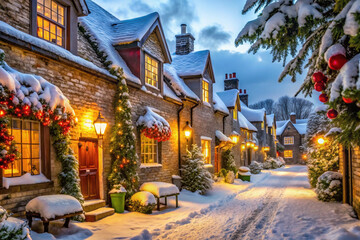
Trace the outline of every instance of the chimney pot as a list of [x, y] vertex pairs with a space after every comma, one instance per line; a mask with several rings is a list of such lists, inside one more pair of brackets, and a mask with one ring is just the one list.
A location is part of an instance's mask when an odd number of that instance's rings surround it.
[[186, 24], [181, 24], [181, 34], [186, 34], [186, 30], [187, 26]]
[[241, 90], [240, 88], [239, 93], [242, 93], [242, 89]]
[[234, 71], [233, 75], [233, 78], [236, 78], [236, 73]]
[[290, 116], [290, 120], [292, 123], [296, 124], [296, 114], [295, 113], [291, 113]]
[[244, 94], [246, 94], [246, 89], [244, 89]]
[[228, 79], [228, 74], [225, 74], [225, 79]]
[[232, 78], [232, 74], [230, 72], [229, 77], [230, 80]]

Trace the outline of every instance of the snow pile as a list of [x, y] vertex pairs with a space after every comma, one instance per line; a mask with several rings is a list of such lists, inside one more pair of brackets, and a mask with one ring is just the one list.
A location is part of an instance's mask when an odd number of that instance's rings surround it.
[[138, 212], [147, 214], [151, 214], [152, 213], [152, 209], [155, 207], [156, 201], [154, 195], [151, 193], [146, 191], [142, 191], [134, 194], [131, 198], [129, 202], [129, 207], [130, 211]]
[[225, 114], [229, 114], [229, 110], [228, 109], [221, 99], [220, 98], [216, 92], [213, 92], [213, 104], [214, 104], [213, 106], [215, 111], [219, 111], [225, 113]]
[[353, 3], [350, 8], [346, 15], [346, 18], [345, 23], [343, 29], [344, 29], [344, 33], [351, 36], [356, 36], [358, 33], [359, 28], [359, 24], [357, 20], [356, 19], [356, 14], [360, 13], [360, 2], [358, 1], [353, 1]]
[[250, 165], [249, 166], [249, 167], [251, 174], [257, 174], [261, 173], [262, 168], [262, 164], [256, 161], [252, 161]]
[[341, 173], [330, 171], [328, 171], [324, 173], [318, 178], [318, 180], [315, 191], [319, 200], [327, 202], [332, 201], [341, 201], [342, 199], [342, 177]]
[[172, 65], [168, 64], [164, 64], [164, 76], [169, 80], [170, 80], [171, 87], [173, 88], [177, 96], [182, 97], [188, 97], [194, 99], [198, 101], [200, 100], [198, 96], [187, 86], [182, 78], [180, 78], [175, 69]]
[[326, 234], [325, 236], [317, 238], [319, 240], [356, 240], [360, 239], [360, 226], [354, 226], [349, 229], [341, 228], [336, 229]]
[[266, 159], [262, 165], [263, 169], [275, 169], [285, 166], [285, 161], [280, 157], [276, 158], [268, 157], [270, 158]]
[[168, 122], [162, 117], [158, 114], [153, 111], [152, 108], [148, 107], [145, 108], [146, 112], [145, 115], [139, 117], [139, 118], [136, 123], [137, 127], [138, 126], [150, 128], [156, 125], [159, 129], [166, 128], [170, 128], [170, 126]]
[[[306, 22], [306, 18], [311, 17], [315, 19], [319, 19], [323, 18], [320, 7], [315, 0], [299, 0], [293, 5], [293, 1], [283, 0], [279, 0], [281, 1], [274, 2], [265, 7], [259, 17], [253, 21], [249, 21], [238, 35], [235, 42], [241, 42], [243, 38], [259, 34], [260, 39], [276, 38], [279, 31], [282, 27], [286, 27], [285, 23], [287, 18], [296, 19], [300, 27], [304, 26]], [[253, 0], [248, 0], [244, 8], [245, 11], [251, 8], [257, 2]]]
[[238, 120], [240, 128], [245, 129], [252, 131], [253, 131], [257, 132], [257, 128], [251, 123], [249, 121], [242, 113], [243, 112], [238, 112]]
[[10, 186], [22, 185], [39, 183], [48, 182], [50, 182], [50, 180], [45, 177], [42, 173], [38, 175], [32, 175], [29, 173], [27, 173], [19, 177], [8, 178], [4, 177], [3, 178], [3, 188], [4, 186], [7, 190]]
[[188, 53], [190, 54], [182, 55], [172, 55], [172, 65], [180, 77], [188, 76], [203, 75], [204, 72], [209, 58], [210, 54], [209, 50], [202, 50], [204, 51], [199, 51]]
[[44, 50], [53, 53], [58, 56], [67, 60], [74, 62], [83, 66], [109, 76], [114, 77], [106, 70], [98, 67], [94, 64], [80, 57], [74, 55], [69, 51], [55, 44], [46, 41], [37, 37], [32, 36], [28, 34], [16, 29], [9, 25], [4, 22], [0, 21], [0, 32], [25, 42], [31, 44]]
[[64, 215], [84, 211], [79, 201], [73, 197], [68, 195], [59, 194], [57, 195], [50, 195], [40, 196], [33, 199], [26, 205], [26, 211], [38, 213], [45, 219], [52, 219], [58, 216], [62, 216]]
[[5, 240], [31, 240], [32, 238], [30, 237], [29, 230], [27, 226], [26, 222], [22, 221], [22, 220], [10, 217], [9, 216], [7, 212], [4, 208], [0, 206], [0, 239]]
[[251, 176], [250, 169], [250, 168], [243, 166], [242, 165], [239, 169], [238, 174], [242, 176]]
[[43, 78], [37, 75], [27, 74], [21, 73], [15, 70], [10, 67], [4, 62], [0, 67], [0, 84], [5, 87], [10, 91], [14, 93], [13, 103], [16, 105], [22, 103], [27, 105], [32, 106], [33, 110], [43, 110], [42, 104], [41, 102], [42, 100], [49, 104], [51, 110], [55, 110], [57, 108], [65, 108], [65, 112], [75, 115], [73, 108], [70, 105], [69, 101], [58, 87], [50, 83]]
[[217, 139], [221, 142], [232, 142], [232, 140], [220, 131], [218, 130], [216, 130], [215, 134]]
[[233, 184], [235, 179], [235, 175], [233, 171], [228, 171], [227, 175], [226, 173], [225, 181], [226, 183]]
[[154, 196], [159, 197], [168, 195], [177, 194], [179, 193], [179, 189], [174, 184], [162, 182], [145, 182], [147, 183], [143, 183], [140, 188], [140, 191], [146, 191], [152, 193]]
[[109, 194], [120, 193], [125, 193], [127, 192], [125, 188], [121, 185], [120, 184], [118, 185], [114, 185], [113, 189], [109, 192]]
[[179, 102], [183, 102], [182, 101], [170, 88], [167, 84], [168, 83], [164, 83], [163, 94], [163, 95], [172, 99]]
[[325, 52], [325, 53], [324, 57], [326, 62], [328, 62], [331, 56], [334, 56], [340, 54], [346, 56], [346, 52], [345, 48], [340, 44], [338, 43], [333, 45]]

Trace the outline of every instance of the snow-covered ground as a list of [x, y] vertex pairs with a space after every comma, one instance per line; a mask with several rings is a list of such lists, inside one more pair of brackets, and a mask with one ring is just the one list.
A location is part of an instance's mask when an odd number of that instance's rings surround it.
[[348, 240], [360, 239], [360, 222], [351, 216], [353, 212], [349, 206], [338, 203], [324, 203], [317, 200], [314, 192], [308, 185], [306, 166], [288, 166], [284, 168], [265, 172], [254, 177], [252, 183], [244, 183], [238, 180], [233, 184], [216, 183], [207, 196], [202, 196], [183, 190], [180, 195], [180, 208], [174, 208], [175, 201], [171, 199], [169, 208], [159, 212], [155, 211], [152, 215], [133, 213], [116, 214], [94, 223], [75, 223], [68, 229], [59, 230], [51, 226], [55, 224], [60, 225], [60, 221], [53, 223], [50, 227], [50, 231], [53, 235], [32, 233], [33, 239], [103, 239], [175, 239], [330, 239], [344, 239]]

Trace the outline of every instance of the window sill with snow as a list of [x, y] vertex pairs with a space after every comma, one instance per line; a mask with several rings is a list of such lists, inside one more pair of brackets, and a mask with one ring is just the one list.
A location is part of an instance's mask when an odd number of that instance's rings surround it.
[[142, 163], [140, 166], [141, 169], [152, 168], [162, 168], [162, 164], [156, 163]]

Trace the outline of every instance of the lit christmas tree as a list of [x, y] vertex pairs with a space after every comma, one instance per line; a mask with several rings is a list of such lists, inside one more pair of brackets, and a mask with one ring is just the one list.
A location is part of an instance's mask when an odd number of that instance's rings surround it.
[[[297, 74], [301, 74], [304, 68], [309, 68], [306, 77], [298, 93], [302, 91], [306, 95], [311, 95], [313, 89], [322, 92], [319, 99], [329, 105], [327, 116], [334, 120], [332, 125], [339, 126], [342, 130], [337, 139], [346, 146], [350, 143], [360, 145], [360, 91], [357, 86], [360, 56], [359, 52], [360, 46], [359, 24], [360, 20], [360, 1], [351, 0], [299, 0], [295, 1], [289, 0], [247, 0], [242, 13], [248, 12], [251, 8], [256, 7], [255, 12], [262, 11], [258, 18], [247, 23], [236, 39], [236, 45], [248, 42], [253, 43], [249, 51], [255, 53], [262, 47], [270, 50], [274, 61], [283, 61], [285, 67], [279, 78], [280, 83], [286, 76], [290, 76], [292, 81], [296, 81]], [[289, 56], [293, 57], [285, 66], [286, 60]]]

